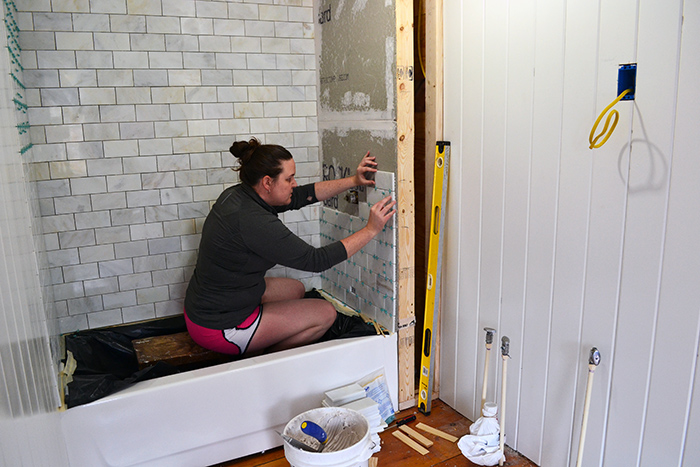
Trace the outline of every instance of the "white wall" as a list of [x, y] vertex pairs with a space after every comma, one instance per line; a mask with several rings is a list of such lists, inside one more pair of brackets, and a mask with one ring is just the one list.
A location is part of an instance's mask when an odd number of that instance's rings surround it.
[[[211, 204], [225, 187], [237, 181], [237, 174], [229, 169], [236, 164], [228, 149], [234, 140], [255, 136], [264, 142], [284, 145], [295, 155], [299, 183], [320, 179], [321, 172], [318, 153], [316, 68], [312, 0], [252, 1], [169, 0], [165, 1], [70, 1], [28, 0], [20, 2], [18, 20], [27, 94], [42, 218], [61, 332], [112, 325], [181, 313], [185, 290], [194, 265], [203, 221]], [[318, 206], [282, 215], [289, 228], [306, 240], [319, 246]], [[310, 286], [320, 286], [320, 277], [279, 267], [273, 274], [300, 278]]]
[[[700, 71], [700, 5], [696, 2], [649, 0], [609, 2], [546, 0], [479, 2], [445, 2], [445, 138], [453, 143], [448, 198], [440, 397], [469, 417], [478, 417], [484, 359], [484, 326], [494, 327], [511, 339], [511, 359], [508, 366], [506, 418], [507, 443], [542, 466], [575, 465], [580, 432], [589, 350], [596, 345], [603, 357], [595, 375], [583, 465], [627, 466], [692, 465], [700, 464], [700, 438], [696, 371], [700, 322], [700, 248], [700, 157], [700, 110], [697, 76]], [[618, 64], [638, 62], [636, 101], [619, 103], [620, 121], [610, 141], [601, 149], [588, 150], [588, 134], [598, 113], [616, 96]], [[492, 352], [489, 399], [498, 400], [501, 360], [498, 350]]]
[[40, 278], [43, 274], [41, 240], [36, 231], [38, 213], [32, 195], [35, 189], [27, 175], [27, 166], [32, 154], [25, 128], [22, 124], [26, 122], [25, 93], [22, 87], [23, 76], [18, 62], [17, 31], [12, 20], [17, 17], [14, 2], [4, 2], [4, 22], [0, 27], [0, 296], [0, 466], [33, 465], [67, 465], [67, 458], [56, 409], [59, 405], [56, 378], [57, 370], [51, 358], [49, 336], [54, 333], [55, 323], [51, 314], [52, 308], [44, 305], [51, 302], [50, 290], [43, 287]]

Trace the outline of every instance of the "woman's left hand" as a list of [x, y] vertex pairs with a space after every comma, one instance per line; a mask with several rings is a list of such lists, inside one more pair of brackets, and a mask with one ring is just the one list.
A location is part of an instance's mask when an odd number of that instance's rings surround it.
[[374, 174], [377, 172], [377, 164], [375, 156], [370, 156], [370, 152], [368, 151], [359, 164], [354, 179], [356, 186], [375, 186]]

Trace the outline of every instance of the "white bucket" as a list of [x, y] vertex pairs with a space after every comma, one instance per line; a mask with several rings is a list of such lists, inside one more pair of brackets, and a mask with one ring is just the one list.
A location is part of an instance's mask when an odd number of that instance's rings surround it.
[[314, 448], [318, 447], [320, 443], [314, 438], [302, 432], [301, 425], [303, 421], [311, 421], [322, 427], [328, 435], [328, 440], [322, 452], [311, 452], [291, 446], [288, 442], [284, 440], [284, 447], [285, 457], [292, 467], [368, 467], [368, 459], [372, 456], [374, 444], [370, 437], [369, 425], [367, 419], [357, 411], [343, 408], [329, 407], [315, 409], [302, 413], [291, 420], [286, 426], [283, 433]]

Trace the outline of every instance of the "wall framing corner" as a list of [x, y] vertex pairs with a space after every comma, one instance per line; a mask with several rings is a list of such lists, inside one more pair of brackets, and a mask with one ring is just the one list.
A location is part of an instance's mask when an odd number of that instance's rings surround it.
[[[413, 22], [413, 0], [396, 0], [396, 26], [397, 146], [397, 175], [398, 255], [398, 323], [415, 323], [415, 233], [414, 140], [414, 93], [413, 44], [414, 39]], [[399, 400], [399, 410], [415, 406], [415, 324], [408, 324], [398, 328]]]

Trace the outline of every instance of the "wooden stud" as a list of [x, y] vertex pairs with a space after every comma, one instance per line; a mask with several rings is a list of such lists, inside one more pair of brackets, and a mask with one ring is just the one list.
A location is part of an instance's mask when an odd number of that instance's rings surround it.
[[368, 467], [377, 467], [378, 465], [378, 458], [374, 457], [371, 457], [369, 460]]
[[392, 432], [393, 437], [394, 436], [407, 445], [421, 454], [425, 455], [429, 452], [426, 448], [419, 444], [414, 441], [401, 431], [396, 430]]
[[[398, 279], [398, 322], [415, 322], [415, 218], [414, 181], [414, 81], [413, 58], [413, 0], [396, 0], [396, 34], [397, 72], [396, 76], [397, 96], [397, 206], [398, 243], [397, 247]], [[415, 406], [415, 347], [414, 342], [415, 324], [398, 328], [399, 398], [399, 410]]]
[[427, 448], [431, 447], [434, 443], [430, 440], [411, 428], [406, 425], [403, 425], [398, 428], [403, 431], [411, 437]]
[[[426, 17], [425, 26], [425, 94], [426, 103], [425, 126], [425, 186], [426, 206], [430, 206], [432, 202], [432, 187], [434, 159], [428, 156], [434, 154], [436, 142], [444, 140], [444, 104], [443, 93], [444, 81], [443, 58], [443, 0], [424, 0]], [[437, 319], [438, 324], [433, 331], [436, 344], [435, 350], [433, 388], [432, 394], [434, 398], [439, 397], [440, 367], [440, 319]], [[427, 219], [426, 226], [430, 226], [430, 211], [426, 210]], [[441, 299], [438, 315], [441, 309]]]
[[451, 442], [455, 442], [459, 439], [454, 436], [432, 427], [421, 422], [416, 425], [416, 429], [417, 428], [432, 434], [443, 438]]

